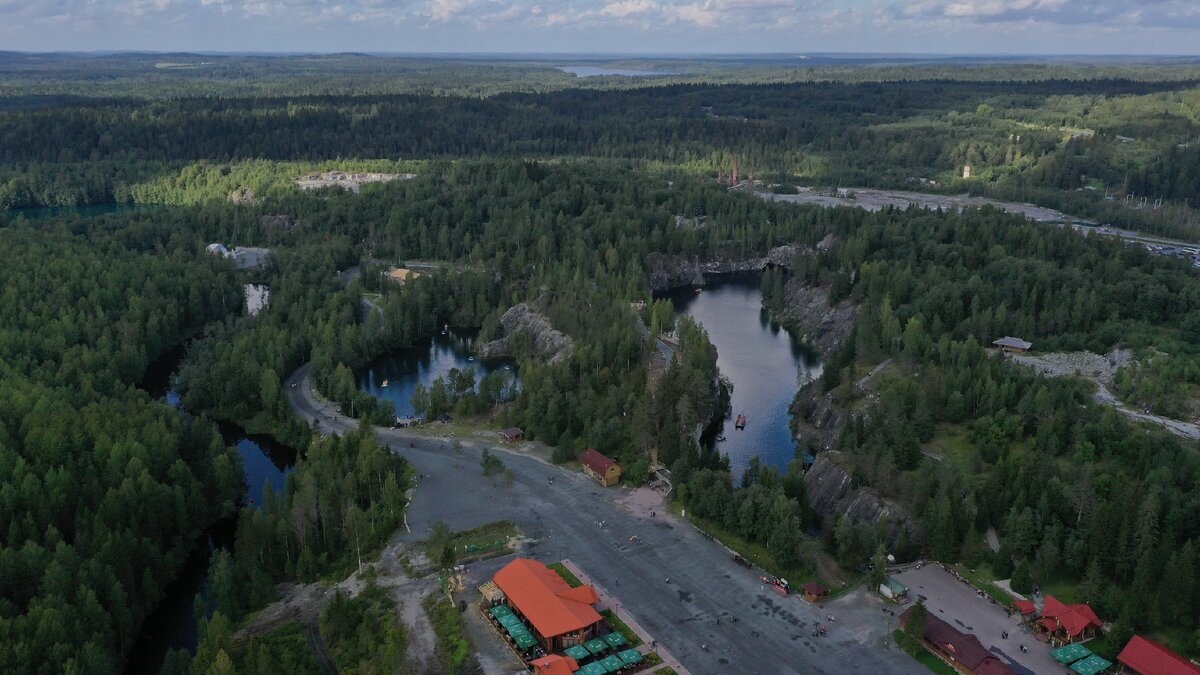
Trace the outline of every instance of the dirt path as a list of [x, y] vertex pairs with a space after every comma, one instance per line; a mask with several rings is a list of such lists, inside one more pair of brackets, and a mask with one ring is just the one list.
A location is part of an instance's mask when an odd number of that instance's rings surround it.
[[1194, 424], [1134, 410], [1123, 403], [1109, 390], [1117, 369], [1128, 362], [1131, 356], [1128, 351], [1116, 350], [1106, 357], [1089, 352], [1053, 353], [1040, 355], [1022, 354], [1011, 354], [1010, 357], [1014, 362], [1032, 367], [1038, 372], [1049, 377], [1078, 376], [1093, 381], [1097, 387], [1093, 397], [1099, 404], [1111, 406], [1127, 417], [1161, 426], [1176, 435], [1193, 440], [1200, 440], [1200, 427]]

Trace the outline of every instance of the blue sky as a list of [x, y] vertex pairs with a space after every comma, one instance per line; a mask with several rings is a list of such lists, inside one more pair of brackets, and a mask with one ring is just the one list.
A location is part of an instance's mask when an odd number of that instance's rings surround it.
[[37, 51], [106, 49], [220, 51], [531, 52], [797, 52], [877, 52], [1063, 54], [1200, 54], [1200, 0], [0, 0], [0, 49]]

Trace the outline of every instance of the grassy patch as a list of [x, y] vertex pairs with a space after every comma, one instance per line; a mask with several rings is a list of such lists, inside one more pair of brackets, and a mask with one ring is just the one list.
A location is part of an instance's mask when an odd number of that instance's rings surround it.
[[644, 644], [640, 637], [611, 610], [605, 609], [601, 613], [606, 622], [612, 629], [621, 634], [629, 641], [631, 647], [636, 647]]
[[961, 565], [952, 566], [960, 575], [967, 579], [977, 588], [983, 591], [1006, 607], [1017, 599], [991, 582], [995, 580], [995, 576], [986, 564], [981, 564], [973, 571]]
[[742, 538], [726, 530], [716, 523], [700, 518], [688, 516], [690, 520], [701, 530], [729, 548], [738, 551], [741, 555], [765, 570], [770, 574], [787, 579], [794, 586], [817, 579], [815, 571], [798, 568], [785, 568], [779, 565], [763, 545], [749, 542]]
[[[511, 521], [496, 521], [468, 530], [456, 532], [451, 535], [448, 543], [453, 547], [457, 554], [457, 559], [460, 563], [489, 557], [508, 550], [506, 544], [510, 539], [521, 536], [523, 532]], [[426, 553], [431, 560], [437, 560], [441, 550], [434, 550], [433, 541], [426, 541], [425, 546]]]
[[573, 588], [578, 587], [583, 585], [581, 581], [569, 570], [560, 562], [555, 562], [547, 565], [548, 568], [554, 571], [562, 578]]
[[656, 675], [678, 675], [676, 670], [669, 666], [664, 667], [654, 671]]
[[933, 673], [940, 675], [960, 675], [957, 671], [928, 650], [919, 642], [902, 630], [897, 629], [893, 633], [893, 637], [898, 646]]
[[424, 608], [435, 632], [437, 643], [437, 656], [443, 672], [453, 675], [472, 671], [475, 666], [473, 656], [473, 649], [467, 636], [464, 617], [450, 600], [438, 593], [427, 597], [423, 603]]
[[971, 431], [963, 425], [957, 424], [938, 424], [935, 430], [934, 438], [924, 446], [925, 450], [939, 455], [961, 467], [967, 467], [976, 452], [974, 445], [970, 438]]

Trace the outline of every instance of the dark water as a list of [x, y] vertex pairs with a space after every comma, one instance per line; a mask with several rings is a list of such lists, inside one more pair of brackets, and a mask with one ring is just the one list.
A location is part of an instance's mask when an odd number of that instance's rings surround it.
[[[232, 549], [236, 524], [235, 516], [212, 526], [196, 544], [178, 571], [176, 578], [167, 588], [160, 604], [146, 620], [130, 654], [126, 672], [139, 675], [156, 675], [160, 671], [167, 652], [172, 649], [186, 649], [194, 654], [198, 639], [198, 628], [193, 610], [198, 598], [207, 605], [205, 588], [211, 552], [219, 548]], [[246, 481], [245, 499], [247, 504], [261, 505], [264, 486], [269, 483], [277, 494], [282, 494], [287, 476], [295, 466], [297, 451], [266, 436], [246, 433], [235, 424], [219, 423], [218, 427], [225, 443], [237, 449], [242, 460]], [[141, 386], [153, 397], [160, 398], [183, 412], [181, 397], [172, 387], [172, 378], [186, 350], [185, 345], [180, 345], [165, 354], [149, 368]]]
[[629, 69], [623, 69], [607, 68], [592, 66], [563, 66], [556, 69], [570, 73], [582, 78], [586, 77], [605, 76], [648, 77], [657, 76], [663, 76], [677, 74], [672, 72]]
[[114, 204], [87, 205], [81, 206], [59, 206], [12, 209], [3, 212], [6, 216], [13, 217], [23, 216], [28, 219], [36, 219], [63, 216], [95, 217], [115, 213], [121, 213], [134, 211], [151, 210], [163, 208], [159, 205], [141, 204]]
[[[416, 384], [421, 384], [428, 388], [438, 377], [447, 377], [452, 368], [475, 370], [477, 384], [485, 376], [498, 371], [515, 373], [514, 363], [507, 359], [471, 360], [475, 338], [475, 331], [450, 330], [412, 348], [400, 350], [377, 358], [356, 374], [358, 388], [382, 400], [389, 400], [395, 403], [397, 417], [407, 417], [415, 415], [411, 401]], [[508, 386], [516, 386], [515, 374]], [[387, 387], [382, 386], [385, 379], [389, 382]]]
[[[763, 307], [759, 274], [707, 276], [705, 289], [698, 294], [689, 288], [673, 291], [670, 296], [678, 313], [687, 315], [703, 325], [717, 350], [719, 372], [733, 383], [730, 414], [711, 435], [716, 448], [728, 455], [735, 476], [740, 476], [753, 456], [759, 456], [764, 463], [784, 471], [795, 455], [797, 445], [789, 428], [790, 415], [788, 409], [801, 385], [820, 375], [820, 364], [804, 346], [770, 318]], [[740, 414], [746, 415], [749, 421], [744, 430], [735, 429], [734, 419]]]

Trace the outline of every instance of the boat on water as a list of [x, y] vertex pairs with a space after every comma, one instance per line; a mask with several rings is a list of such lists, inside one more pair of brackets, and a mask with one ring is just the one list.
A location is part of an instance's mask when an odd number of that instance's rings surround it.
[[384, 379], [381, 385], [382, 388], [387, 388], [389, 385], [389, 381], [388, 379]]
[[723, 435], [719, 436], [717, 436], [715, 440], [718, 442], [724, 442], [727, 438]]
[[507, 371], [510, 371], [511, 369], [511, 365], [505, 365], [504, 369]]
[[472, 356], [469, 356], [467, 360], [469, 361], [467, 362], [472, 362], [476, 359]]
[[743, 414], [739, 414], [736, 418], [735, 423], [735, 427], [740, 430], [745, 428], [748, 421], [748, 418]]

